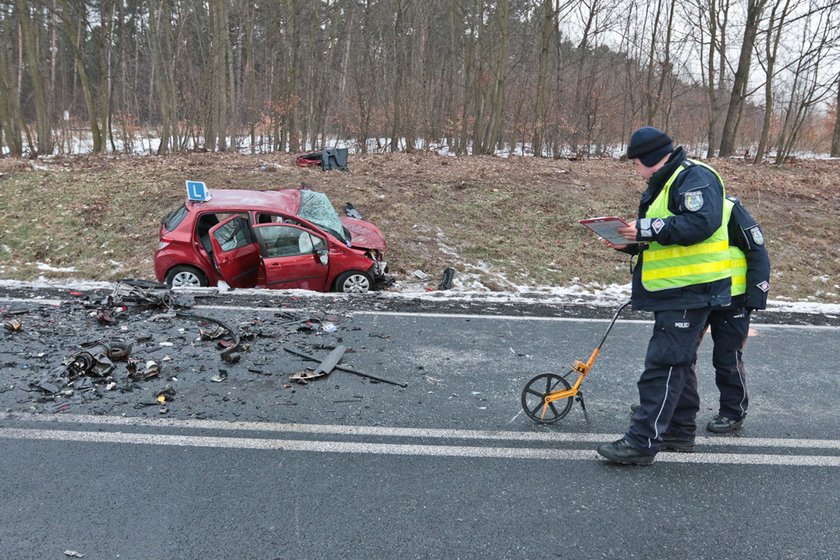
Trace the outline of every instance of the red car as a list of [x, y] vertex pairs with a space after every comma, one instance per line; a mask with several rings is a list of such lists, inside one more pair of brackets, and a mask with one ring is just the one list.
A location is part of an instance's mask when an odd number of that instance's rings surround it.
[[241, 288], [258, 287], [278, 289], [300, 289], [365, 293], [376, 288], [386, 281], [386, 263], [381, 259], [387, 244], [378, 228], [367, 221], [339, 215], [324, 194], [306, 189], [290, 189], [278, 191], [215, 190], [207, 202], [187, 201], [164, 217], [161, 223], [158, 248], [153, 259], [157, 280], [174, 287], [195, 286], [213, 286], [223, 280], [231, 286]]

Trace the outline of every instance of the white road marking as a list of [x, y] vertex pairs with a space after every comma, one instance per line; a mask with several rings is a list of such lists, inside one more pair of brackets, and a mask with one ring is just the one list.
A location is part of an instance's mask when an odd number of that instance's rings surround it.
[[[0, 438], [20, 440], [59, 441], [70, 442], [131, 444], [188, 447], [197, 447], [309, 452], [443, 457], [462, 457], [508, 459], [593, 460], [599, 458], [594, 450], [578, 450], [535, 448], [399, 444], [272, 439], [256, 438], [195, 436], [114, 432], [102, 432], [0, 428]], [[657, 457], [657, 462], [674, 463], [835, 467], [840, 467], [840, 456], [703, 453], [684, 454], [674, 453], [660, 453]]]
[[[351, 311], [355, 315], [396, 316], [460, 319], [476, 319], [518, 321], [577, 322], [607, 323], [612, 319], [608, 318], [543, 317], [512, 315], [492, 315], [414, 312], [364, 311]], [[296, 308], [213, 305], [195, 305], [191, 309], [221, 310], [263, 312], [275, 313], [301, 311]], [[821, 330], [840, 330], [840, 326], [830, 325], [803, 325], [781, 324], [757, 323], [753, 322], [752, 327], [757, 329], [776, 328]], [[55, 306], [60, 306], [63, 301], [54, 299], [14, 298], [0, 296], [0, 301], [12, 303], [34, 303]], [[641, 319], [619, 319], [619, 323], [634, 324], [651, 324], [653, 320]]]
[[[396, 455], [451, 456], [486, 458], [587, 460], [597, 457], [594, 450], [483, 446], [353, 442], [261, 438], [234, 436], [230, 437], [187, 435], [16, 428], [0, 428], [0, 438], [15, 439], [205, 447]], [[545, 442], [562, 444], [600, 443], [618, 439], [618, 434], [573, 434], [496, 431], [301, 424], [133, 418], [83, 415], [54, 416], [2, 413], [0, 419], [22, 422], [175, 429], [191, 429], [225, 431], [376, 437], [393, 437], [425, 439]], [[840, 467], [840, 456], [748, 453], [737, 453], [695, 453], [691, 454], [661, 453], [656, 458], [660, 462]], [[719, 437], [697, 437], [697, 444], [722, 447], [768, 447], [772, 448], [840, 450], [840, 440]]]
[[[425, 438], [434, 439], [524, 441], [567, 443], [599, 443], [613, 441], [618, 438], [619, 434], [502, 431], [450, 429], [446, 428], [416, 428], [369, 426], [255, 422], [190, 419], [148, 418], [121, 416], [79, 415], [52, 415], [2, 412], [0, 420], [14, 420], [24, 422], [57, 423], [192, 429], [281, 433], [320, 434], [355, 436]], [[721, 436], [697, 436], [696, 444], [730, 447], [763, 447], [813, 449], [840, 449], [840, 440], [821, 439], [771, 438], [756, 438]]]
[[[419, 317], [465, 319], [484, 319], [493, 320], [526, 321], [571, 322], [582, 322], [609, 323], [612, 318], [590, 318], [529, 316], [462, 314], [411, 312], [364, 311], [352, 311], [356, 315], [404, 316]], [[802, 325], [758, 323], [753, 322], [751, 326], [757, 329], [776, 328], [831, 330], [840, 330], [840, 326], [832, 325]], [[619, 318], [617, 322], [625, 324], [651, 324], [654, 320], [640, 319], [627, 319]]]
[[53, 306], [59, 306], [62, 304], [62, 300], [48, 299], [25, 298], [0, 297], [0, 301], [12, 303], [30, 303], [41, 304]]

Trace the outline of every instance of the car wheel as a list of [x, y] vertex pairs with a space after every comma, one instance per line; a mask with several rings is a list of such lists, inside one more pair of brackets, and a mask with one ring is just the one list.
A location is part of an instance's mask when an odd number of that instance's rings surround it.
[[366, 293], [370, 291], [373, 284], [372, 278], [368, 273], [360, 271], [348, 271], [339, 275], [336, 281], [336, 291], [347, 293]]
[[206, 276], [197, 268], [189, 266], [175, 266], [166, 274], [165, 283], [171, 287], [199, 287], [208, 286], [208, 282]]

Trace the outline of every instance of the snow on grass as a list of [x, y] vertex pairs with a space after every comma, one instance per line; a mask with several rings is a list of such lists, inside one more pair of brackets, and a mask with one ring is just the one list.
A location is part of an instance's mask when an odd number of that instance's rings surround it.
[[[404, 299], [444, 302], [468, 302], [579, 305], [613, 308], [630, 298], [630, 283], [607, 285], [574, 283], [567, 286], [546, 286], [536, 287], [514, 286], [510, 291], [490, 291], [476, 279], [464, 274], [456, 275], [452, 289], [444, 291], [433, 289], [429, 291], [417, 282], [399, 282], [390, 289], [376, 293], [376, 297], [395, 300]], [[0, 288], [25, 289], [47, 288], [73, 290], [113, 289], [117, 283], [75, 279], [58, 281], [41, 278], [34, 282], [25, 282], [13, 280], [0, 280]], [[831, 304], [803, 301], [778, 300], [768, 300], [768, 309], [762, 312], [797, 313], [840, 316], [840, 304]], [[232, 297], [263, 294], [337, 299], [355, 297], [349, 294], [315, 292], [304, 290], [237, 289], [229, 292]], [[227, 285], [216, 288], [196, 288], [188, 291], [199, 293], [203, 292], [212, 293], [227, 291]]]

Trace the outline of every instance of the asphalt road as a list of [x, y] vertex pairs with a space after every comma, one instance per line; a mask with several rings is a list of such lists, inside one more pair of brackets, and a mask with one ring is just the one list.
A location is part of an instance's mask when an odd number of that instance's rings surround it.
[[[21, 332], [0, 334], [0, 489], [0, 558], [61, 559], [72, 550], [89, 559], [324, 558], [679, 558], [836, 558], [838, 549], [840, 434], [837, 326], [757, 324], [747, 350], [752, 405], [745, 427], [734, 437], [702, 436], [696, 454], [661, 453], [651, 467], [619, 467], [600, 460], [593, 448], [625, 430], [651, 324], [638, 315], [618, 321], [585, 385], [590, 423], [577, 405], [560, 424], [537, 425], [521, 412], [519, 397], [524, 382], [540, 372], [564, 372], [573, 359], [585, 359], [604, 332], [606, 320], [581, 318], [582, 312], [546, 316], [531, 309], [515, 315], [468, 315], [458, 306], [416, 313], [373, 305], [361, 310], [334, 300], [290, 298], [201, 302], [190, 311], [239, 325], [250, 345], [236, 365], [222, 362], [215, 341], [197, 341], [200, 325], [188, 319], [154, 319], [155, 311], [128, 309], [114, 325], [101, 325], [94, 317], [99, 296], [26, 301], [25, 294], [10, 294], [0, 304], [7, 316], [22, 320]], [[52, 379], [62, 358], [78, 350], [80, 342], [110, 337], [134, 341], [133, 355], [142, 363], [153, 358], [163, 367], [161, 377], [131, 383], [121, 362], [113, 375], [114, 387], [51, 396], [30, 386], [33, 380]], [[302, 386], [288, 382], [308, 364], [282, 349], [289, 346], [323, 357], [338, 343], [350, 348], [342, 364], [407, 386], [377, 383], [340, 370]], [[701, 425], [714, 414], [716, 396], [708, 340], [700, 354]], [[154, 395], [168, 383], [176, 392], [166, 403], [155, 402]], [[292, 316], [313, 319], [314, 328], [294, 330]], [[228, 375], [220, 382], [211, 381], [222, 370]]]

